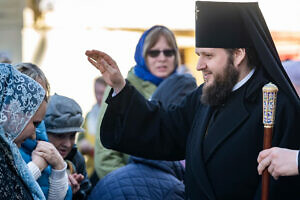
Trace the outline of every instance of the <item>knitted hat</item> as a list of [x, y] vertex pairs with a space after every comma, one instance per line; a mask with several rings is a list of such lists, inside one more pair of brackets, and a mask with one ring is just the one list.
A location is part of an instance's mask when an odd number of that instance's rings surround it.
[[83, 132], [84, 130], [81, 126], [83, 122], [82, 111], [80, 107], [77, 102], [76, 102], [72, 99], [67, 97], [55, 94], [50, 98], [50, 100], [48, 104], [46, 114], [44, 119], [47, 132], [60, 134], [74, 132]]
[[269, 30], [259, 7], [258, 2], [222, 2], [200, 1], [196, 1], [196, 27], [195, 31], [196, 39], [196, 48], [249, 48], [256, 53], [258, 63], [256, 67], [262, 68], [272, 83], [277, 85], [279, 90], [286, 94], [297, 106], [300, 106], [299, 98], [282, 65], [277, 51]]

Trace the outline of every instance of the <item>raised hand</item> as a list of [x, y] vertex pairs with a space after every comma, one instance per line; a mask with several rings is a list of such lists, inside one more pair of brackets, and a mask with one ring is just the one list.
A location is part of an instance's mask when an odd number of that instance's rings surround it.
[[104, 79], [106, 83], [112, 87], [116, 93], [120, 92], [124, 87], [126, 83], [116, 63], [110, 56], [103, 52], [96, 50], [87, 50], [84, 54], [88, 57], [88, 61], [93, 65], [101, 72]]
[[62, 157], [58, 151], [53, 144], [48, 142], [42, 141], [38, 141], [38, 144], [35, 150], [34, 150], [38, 155], [42, 157], [56, 170], [60, 170], [64, 168], [65, 166], [64, 161]]

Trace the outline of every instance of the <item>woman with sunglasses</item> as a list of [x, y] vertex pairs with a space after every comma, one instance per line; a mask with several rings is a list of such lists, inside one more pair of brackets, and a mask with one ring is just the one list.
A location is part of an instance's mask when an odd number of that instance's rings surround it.
[[[135, 56], [136, 65], [128, 72], [127, 80], [147, 99], [149, 99], [160, 83], [172, 74], [175, 73], [180, 61], [179, 52], [174, 34], [166, 26], [154, 26], [143, 33], [136, 47]], [[110, 172], [127, 164], [128, 160], [128, 155], [104, 148], [100, 142], [100, 135], [96, 134], [95, 153], [95, 169], [99, 178], [100, 179]], [[99, 121], [101, 124], [107, 105], [107, 104], [103, 101], [100, 111], [100, 117]], [[106, 99], [110, 90], [108, 86], [103, 99]], [[97, 54], [97, 49], [92, 51], [88, 51], [88, 54]]]

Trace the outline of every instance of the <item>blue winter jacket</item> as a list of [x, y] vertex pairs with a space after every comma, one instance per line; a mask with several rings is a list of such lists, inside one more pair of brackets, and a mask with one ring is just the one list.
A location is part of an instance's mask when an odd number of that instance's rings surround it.
[[149, 200], [153, 200], [184, 199], [184, 185], [183, 183], [184, 169], [179, 161], [165, 161], [151, 160], [132, 156], [128, 165], [120, 168], [110, 173], [100, 180], [91, 193], [88, 200], [104, 199], [107, 200], [126, 200], [130, 199]]
[[[43, 120], [38, 127], [36, 129], [36, 140], [28, 139], [27, 138], [23, 144], [22, 142], [21, 148], [19, 148], [21, 154], [25, 162], [28, 163], [32, 161], [31, 156], [32, 151], [36, 148], [37, 144], [37, 140], [48, 141], [45, 125]], [[37, 180], [37, 181], [41, 188], [47, 200], [48, 195], [49, 185], [49, 177], [51, 173], [51, 167], [49, 164], [42, 172], [40, 177]], [[71, 200], [72, 198], [72, 190], [70, 186], [69, 187], [65, 200]]]

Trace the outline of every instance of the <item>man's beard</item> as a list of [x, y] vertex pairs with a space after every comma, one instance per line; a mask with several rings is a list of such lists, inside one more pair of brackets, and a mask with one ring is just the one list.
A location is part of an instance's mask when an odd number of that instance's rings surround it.
[[219, 105], [224, 104], [226, 100], [232, 91], [232, 89], [237, 82], [239, 74], [239, 73], [234, 67], [233, 63], [232, 58], [229, 57], [228, 60], [227, 65], [224, 70], [222, 74], [216, 74], [214, 78], [214, 82], [210, 85], [205, 84], [203, 87], [203, 90], [201, 98], [201, 102], [206, 105], [215, 106]]

